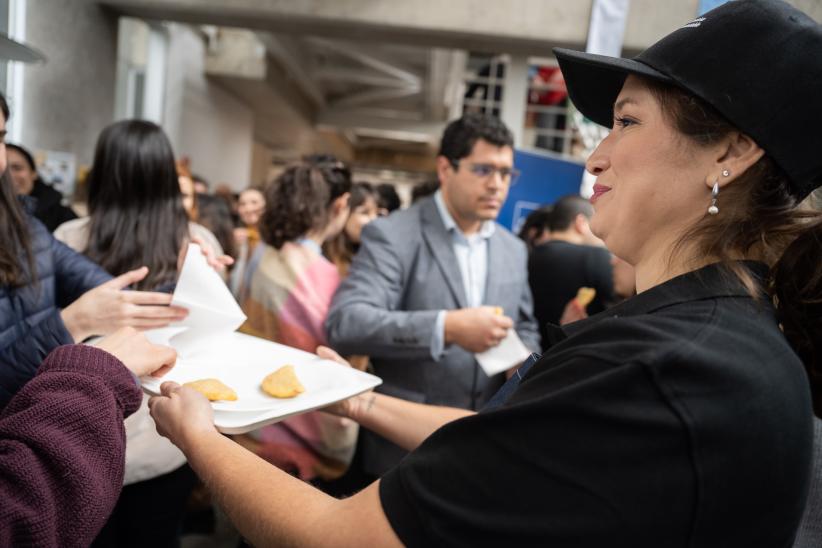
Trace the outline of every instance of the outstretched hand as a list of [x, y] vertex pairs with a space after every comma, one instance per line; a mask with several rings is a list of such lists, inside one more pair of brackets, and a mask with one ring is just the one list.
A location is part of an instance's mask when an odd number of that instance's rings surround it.
[[170, 306], [172, 295], [163, 293], [139, 291], [124, 291], [125, 288], [144, 279], [149, 272], [146, 266], [121, 275], [85, 293], [61, 312], [63, 322], [75, 341], [79, 342], [93, 335], [105, 335], [127, 326], [142, 330], [165, 327], [171, 323], [185, 318], [188, 312], [185, 308]]
[[[235, 262], [233, 258], [227, 255], [217, 255], [214, 249], [200, 238], [193, 235], [190, 239], [190, 243], [198, 245], [209, 266], [220, 274], [224, 273], [227, 267], [231, 265]], [[182, 270], [182, 265], [184, 261], [187, 250], [187, 246], [183, 246], [178, 261], [178, 272]]]
[[145, 335], [130, 327], [124, 327], [94, 343], [96, 347], [107, 352], [117, 358], [131, 371], [139, 377], [149, 375], [160, 377], [170, 370], [176, 362], [177, 354], [173, 348], [166, 346], [156, 345], [150, 342]]

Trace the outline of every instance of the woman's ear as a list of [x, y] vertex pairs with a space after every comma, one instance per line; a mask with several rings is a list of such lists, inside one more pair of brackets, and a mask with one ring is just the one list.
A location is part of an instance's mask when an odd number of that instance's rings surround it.
[[347, 212], [349, 208], [350, 198], [350, 194], [351, 193], [347, 192], [335, 199], [333, 203], [333, 212], [335, 216], [343, 212]]
[[738, 132], [734, 132], [727, 137], [719, 147], [714, 164], [714, 168], [707, 174], [705, 182], [709, 188], [718, 182], [720, 188], [733, 181], [762, 158], [765, 151], [748, 135]]

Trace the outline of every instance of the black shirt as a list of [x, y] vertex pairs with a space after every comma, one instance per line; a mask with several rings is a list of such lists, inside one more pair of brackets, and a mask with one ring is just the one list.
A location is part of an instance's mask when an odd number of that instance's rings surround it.
[[[802, 365], [782, 335], [767, 299], [753, 300], [738, 283], [714, 265], [665, 282], [597, 316], [566, 326], [567, 335], [527, 372], [516, 392], [500, 407], [445, 425], [382, 479], [380, 493], [383, 509], [400, 539], [408, 545], [706, 547], [789, 547], [802, 514], [810, 474], [812, 427], [810, 392]], [[753, 269], [764, 276], [763, 264]]]
[[567, 303], [575, 297], [580, 287], [593, 287], [596, 291], [596, 296], [586, 309], [590, 315], [603, 311], [606, 305], [614, 300], [611, 260], [610, 253], [603, 248], [554, 240], [538, 246], [532, 250], [529, 260], [529, 281], [534, 301], [534, 314], [538, 322], [543, 342], [543, 347], [547, 346], [546, 341], [547, 324], [558, 324]]

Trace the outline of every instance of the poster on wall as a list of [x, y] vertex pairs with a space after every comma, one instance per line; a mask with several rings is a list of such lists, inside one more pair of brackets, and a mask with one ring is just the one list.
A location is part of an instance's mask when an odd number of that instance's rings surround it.
[[36, 155], [36, 162], [38, 166], [38, 172], [43, 181], [52, 186], [67, 198], [72, 196], [75, 190], [76, 176], [76, 159], [74, 154], [58, 151], [40, 150]]
[[516, 149], [515, 153], [514, 164], [521, 174], [515, 184], [510, 187], [508, 197], [499, 214], [497, 221], [513, 232], [517, 234], [528, 214], [544, 205], [551, 204], [561, 197], [570, 194], [579, 195], [584, 169], [582, 161], [569, 160], [543, 151]]

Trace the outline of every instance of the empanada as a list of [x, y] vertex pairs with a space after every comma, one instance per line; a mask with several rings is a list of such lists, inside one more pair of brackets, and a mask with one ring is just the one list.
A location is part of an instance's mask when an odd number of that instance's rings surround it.
[[305, 391], [305, 389], [297, 377], [293, 365], [286, 365], [265, 377], [262, 382], [262, 388], [264, 392], [276, 398], [292, 398]]
[[234, 401], [238, 399], [235, 391], [217, 379], [210, 378], [187, 382], [182, 385], [187, 386], [196, 390], [204, 395], [211, 401], [216, 401], [220, 400], [229, 401]]

